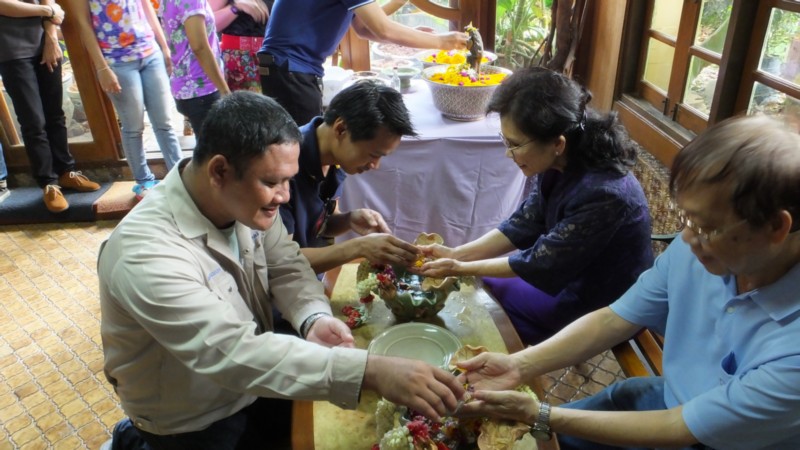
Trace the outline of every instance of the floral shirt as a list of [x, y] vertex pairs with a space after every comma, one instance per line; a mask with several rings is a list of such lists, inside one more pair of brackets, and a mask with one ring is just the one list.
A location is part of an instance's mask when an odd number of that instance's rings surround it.
[[142, 10], [140, 0], [89, 0], [89, 4], [92, 24], [99, 45], [106, 60], [112, 64], [139, 60], [152, 54], [156, 44], [153, 31]]
[[218, 90], [205, 73], [190, 47], [184, 24], [189, 17], [200, 15], [204, 17], [209, 44], [220, 67], [223, 67], [220, 51], [219, 41], [216, 32], [213, 11], [206, 0], [164, 0], [163, 5], [163, 12], [162, 19], [164, 30], [172, 56], [173, 72], [170, 78], [172, 94], [175, 99], [189, 99], [208, 95]]
[[640, 184], [632, 174], [620, 175], [607, 171], [592, 171], [572, 170], [568, 168], [563, 174], [552, 169], [539, 175], [534, 189], [515, 213], [497, 228], [520, 250], [509, 257], [509, 265], [520, 278], [557, 299], [556, 317], [563, 318], [562, 323], [553, 325], [562, 327], [581, 315], [607, 305], [625, 292], [642, 272], [652, 265], [653, 257], [650, 236], [651, 223], [647, 202]]

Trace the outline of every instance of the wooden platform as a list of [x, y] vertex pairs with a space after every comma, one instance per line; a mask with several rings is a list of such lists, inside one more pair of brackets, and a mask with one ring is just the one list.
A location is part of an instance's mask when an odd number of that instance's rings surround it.
[[114, 182], [112, 186], [99, 198], [93, 204], [96, 220], [118, 220], [124, 217], [138, 202], [132, 190], [135, 183], [134, 181], [125, 181], [121, 182]]

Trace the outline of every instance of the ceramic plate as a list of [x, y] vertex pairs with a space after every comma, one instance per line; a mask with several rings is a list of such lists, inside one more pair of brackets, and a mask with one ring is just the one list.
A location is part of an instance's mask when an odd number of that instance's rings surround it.
[[368, 349], [369, 353], [386, 356], [393, 356], [421, 360], [438, 367], [447, 368], [452, 356], [462, 345], [458, 338], [451, 332], [443, 328], [433, 325], [421, 323], [406, 323], [389, 328], [374, 338], [371, 342]]

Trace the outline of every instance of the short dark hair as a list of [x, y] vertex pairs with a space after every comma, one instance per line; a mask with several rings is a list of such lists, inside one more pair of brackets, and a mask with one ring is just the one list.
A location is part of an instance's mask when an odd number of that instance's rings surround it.
[[270, 145], [301, 142], [302, 136], [297, 126], [289, 114], [274, 100], [266, 96], [247, 91], [237, 91], [216, 101], [212, 106], [203, 123], [200, 137], [193, 154], [193, 160], [198, 163], [203, 163], [216, 154], [222, 155], [233, 165], [237, 176], [241, 178], [244, 174], [247, 166], [252, 159], [266, 152]]
[[729, 200], [736, 214], [754, 226], [762, 226], [772, 220], [782, 210], [790, 211], [793, 221], [792, 231], [800, 230], [800, 136], [786, 125], [764, 116], [744, 116], [726, 120], [710, 127], [698, 136], [679, 152], [673, 162], [669, 189], [674, 197], [679, 193], [699, 185], [731, 183], [731, 196]]
[[637, 147], [629, 138], [624, 128], [617, 119], [616, 113], [600, 114], [587, 107], [592, 97], [589, 91], [563, 74], [539, 67], [532, 67], [518, 70], [504, 80], [494, 93], [487, 108], [487, 113], [495, 112], [510, 117], [515, 126], [528, 138], [541, 142], [549, 141], [563, 135], [566, 139], [567, 153], [567, 165], [589, 168], [611, 169], [621, 174], [625, 173], [635, 164]]
[[324, 122], [328, 125], [332, 125], [340, 116], [344, 121], [353, 141], [374, 139], [380, 126], [386, 127], [392, 134], [400, 136], [417, 136], [410, 119], [410, 114], [403, 101], [402, 94], [378, 81], [372, 80], [364, 80], [355, 83], [339, 92], [331, 101], [329, 106], [324, 115]]

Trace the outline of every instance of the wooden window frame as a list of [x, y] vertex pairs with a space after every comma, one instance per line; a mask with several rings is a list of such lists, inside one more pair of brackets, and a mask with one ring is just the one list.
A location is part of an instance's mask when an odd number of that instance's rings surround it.
[[[680, 48], [684, 49], [685, 56], [674, 59], [681, 64], [680, 73], [673, 67], [672, 73], [684, 74], [679, 77], [671, 76], [668, 90], [679, 94], [682, 101], [691, 56], [697, 56], [719, 65], [719, 71], [708, 120], [698, 116], [692, 108], [681, 105], [673, 112], [670, 107], [664, 115], [664, 108], [657, 108], [658, 100], [666, 97], [658, 97], [659, 92], [654, 86], [641, 82], [646, 54], [646, 40], [651, 36], [649, 26], [652, 13], [651, 3], [637, 0], [629, 0], [623, 33], [622, 60], [615, 96], [617, 100], [614, 105], [632, 138], [646, 146], [663, 164], [670, 166], [675, 154], [697, 134], [708, 126], [743, 111], [740, 101], [742, 91], [748, 83], [745, 73], [750, 66], [746, 64], [746, 59], [751, 50], [752, 37], [766, 31], [755, 28], [756, 17], [760, 3], [747, 0], [733, 0], [729, 26], [721, 54], [717, 56], [712, 52], [693, 46], [695, 30], [701, 6], [699, 0], [684, 0], [684, 7], [689, 6], [697, 12], [688, 19], [683, 12], [676, 42], [676, 57]], [[769, 0], [780, 3], [787, 0]], [[672, 120], [672, 113], [677, 120]]]

